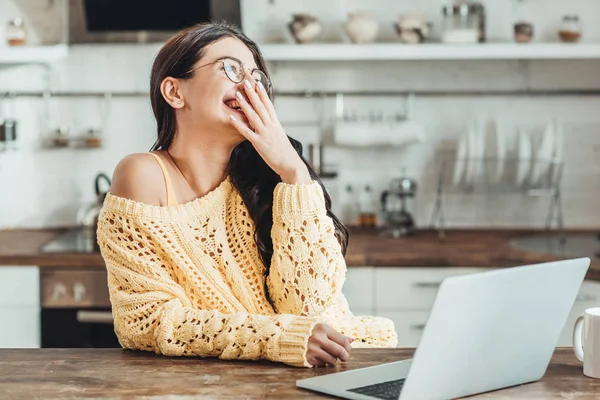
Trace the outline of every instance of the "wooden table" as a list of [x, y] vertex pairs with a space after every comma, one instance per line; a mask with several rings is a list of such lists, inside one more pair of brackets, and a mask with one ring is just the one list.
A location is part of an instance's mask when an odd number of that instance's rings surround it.
[[[412, 356], [413, 349], [355, 349], [349, 362], [334, 367], [309, 369], [289, 367], [282, 364], [267, 362], [224, 361], [216, 359], [186, 358], [170, 358], [148, 353], [129, 351], [118, 349], [0, 349], [0, 398], [13, 400], [28, 399], [69, 399], [86, 398], [107, 399], [144, 397], [188, 400], [193, 398], [204, 399], [273, 399], [332, 398], [296, 388], [294, 383], [298, 379], [401, 360]], [[541, 381], [471, 397], [479, 399], [594, 399], [600, 398], [600, 381], [583, 376], [582, 366], [574, 357], [570, 348], [561, 348], [556, 351], [545, 377]]]

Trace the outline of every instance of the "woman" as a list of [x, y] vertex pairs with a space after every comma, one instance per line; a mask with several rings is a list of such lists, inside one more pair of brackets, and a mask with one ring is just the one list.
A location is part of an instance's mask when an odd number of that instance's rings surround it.
[[331, 201], [315, 173], [301, 156], [301, 144], [285, 135], [270, 99], [272, 88], [259, 48], [236, 28], [226, 24], [203, 24], [181, 31], [165, 44], [155, 59], [151, 75], [151, 101], [158, 128], [158, 138], [151, 153], [127, 155], [115, 169], [112, 187], [99, 218], [98, 239], [108, 271], [108, 280], [116, 332], [122, 347], [171, 355], [215, 356], [224, 359], [267, 359], [296, 366], [320, 366], [346, 360], [352, 346], [395, 346], [397, 337], [391, 322], [382, 318], [353, 316], [341, 291], [346, 271], [343, 255], [347, 244], [347, 229], [330, 211]]

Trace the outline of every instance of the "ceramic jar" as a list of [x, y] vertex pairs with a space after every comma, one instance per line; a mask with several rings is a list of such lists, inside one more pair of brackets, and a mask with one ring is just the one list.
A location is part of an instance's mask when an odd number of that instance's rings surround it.
[[291, 33], [297, 43], [310, 43], [316, 41], [320, 36], [322, 32], [322, 26], [315, 15], [307, 13], [292, 14], [293, 20], [288, 25]]
[[345, 24], [345, 29], [348, 36], [353, 43], [360, 44], [373, 42], [377, 36], [379, 28], [379, 24], [376, 18], [372, 14], [365, 12], [355, 12], [349, 14], [348, 18]]

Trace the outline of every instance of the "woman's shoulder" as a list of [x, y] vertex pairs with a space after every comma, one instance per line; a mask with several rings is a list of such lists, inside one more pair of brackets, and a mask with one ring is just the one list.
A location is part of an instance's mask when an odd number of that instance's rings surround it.
[[165, 185], [162, 171], [156, 159], [149, 153], [135, 153], [125, 157], [119, 162], [114, 171], [110, 193], [111, 195], [150, 205], [164, 205], [166, 198]]

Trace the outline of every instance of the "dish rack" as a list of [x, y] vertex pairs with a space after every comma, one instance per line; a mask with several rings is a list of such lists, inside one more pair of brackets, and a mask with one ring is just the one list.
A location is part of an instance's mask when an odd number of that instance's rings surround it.
[[561, 160], [547, 160], [508, 158], [499, 159], [489, 158], [470, 158], [459, 160], [455, 158], [441, 157], [439, 166], [435, 205], [431, 218], [430, 227], [438, 230], [440, 238], [444, 238], [446, 222], [444, 206], [444, 200], [447, 195], [460, 194], [486, 195], [491, 194], [521, 194], [531, 196], [550, 196], [550, 203], [546, 219], [545, 228], [550, 230], [554, 224], [561, 233], [564, 225], [560, 186], [565, 162]]

